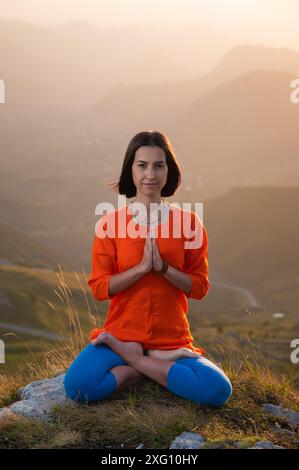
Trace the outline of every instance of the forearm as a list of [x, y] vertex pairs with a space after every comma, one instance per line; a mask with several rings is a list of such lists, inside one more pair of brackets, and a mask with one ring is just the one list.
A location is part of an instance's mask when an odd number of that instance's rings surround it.
[[141, 265], [137, 265], [125, 271], [114, 275], [110, 278], [109, 285], [109, 296], [113, 296], [121, 292], [136, 282], [140, 278], [144, 275], [140, 266]]
[[169, 265], [168, 268], [167, 272], [163, 275], [167, 280], [177, 288], [188, 294], [189, 293], [191, 292], [192, 286], [192, 280], [190, 276], [186, 273], [184, 273], [180, 271]]

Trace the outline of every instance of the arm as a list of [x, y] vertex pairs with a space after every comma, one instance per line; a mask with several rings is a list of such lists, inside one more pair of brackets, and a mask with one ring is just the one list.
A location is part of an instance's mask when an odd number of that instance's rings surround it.
[[103, 239], [95, 235], [93, 244], [92, 257], [92, 268], [88, 284], [92, 291], [93, 297], [100, 301], [110, 299], [111, 299], [117, 294], [135, 283], [138, 279], [144, 275], [144, 271], [141, 263], [128, 270], [121, 273], [118, 273], [116, 258], [117, 253], [116, 250], [115, 239], [106, 235]]
[[166, 273], [162, 275], [178, 289], [183, 291], [187, 296], [187, 293], [191, 291], [192, 283], [191, 277], [183, 272], [180, 271], [169, 265], [168, 264], [168, 269]]
[[198, 229], [202, 231], [202, 235], [200, 238], [202, 242], [199, 248], [194, 248], [186, 249], [185, 259], [184, 272], [179, 271], [171, 266], [168, 269], [164, 276], [164, 277], [176, 287], [184, 292], [187, 298], [192, 298], [200, 300], [207, 295], [210, 285], [208, 277], [208, 243], [207, 232], [201, 221]]
[[111, 297], [126, 289], [136, 282], [139, 278], [143, 276], [144, 274], [141, 269], [140, 265], [137, 265], [121, 273], [113, 275], [110, 279], [108, 292]]

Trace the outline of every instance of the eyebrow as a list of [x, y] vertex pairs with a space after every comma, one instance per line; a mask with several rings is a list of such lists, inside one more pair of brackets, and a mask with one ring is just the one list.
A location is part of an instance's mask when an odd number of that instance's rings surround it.
[[[138, 160], [137, 162], [148, 163], [148, 162], [142, 160]], [[156, 161], [158, 162], [153, 162], [156, 163], [166, 163], [163, 161]]]

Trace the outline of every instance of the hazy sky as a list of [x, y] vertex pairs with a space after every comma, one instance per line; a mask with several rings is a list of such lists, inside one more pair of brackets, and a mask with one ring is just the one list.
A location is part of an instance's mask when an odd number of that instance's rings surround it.
[[176, 26], [197, 25], [216, 28], [244, 37], [279, 46], [288, 46], [299, 48], [299, 0], [0, 0], [0, 17], [12, 18], [30, 21], [35, 23], [52, 25], [76, 19], [86, 19], [103, 26], [116, 25], [139, 25]]

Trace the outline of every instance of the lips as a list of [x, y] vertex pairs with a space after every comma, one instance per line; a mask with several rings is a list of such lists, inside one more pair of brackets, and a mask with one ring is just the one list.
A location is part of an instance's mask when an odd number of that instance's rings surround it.
[[149, 184], [144, 183], [145, 186], [153, 186], [157, 185], [157, 183], [153, 183]]

